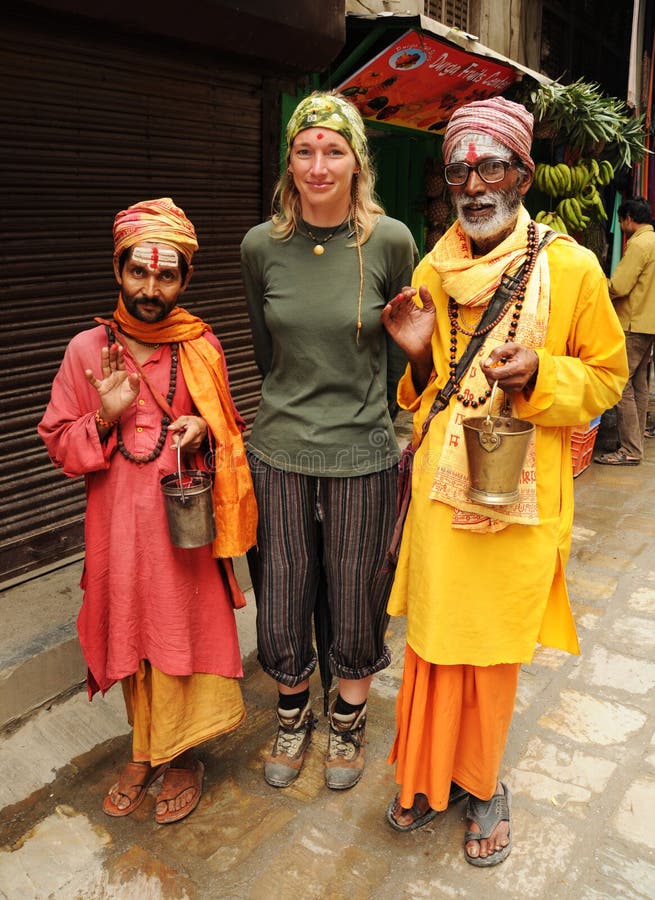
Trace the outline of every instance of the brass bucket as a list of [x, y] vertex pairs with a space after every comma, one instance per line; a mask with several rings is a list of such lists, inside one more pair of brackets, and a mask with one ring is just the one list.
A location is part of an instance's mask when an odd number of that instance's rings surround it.
[[[469, 498], [473, 501], [492, 506], [511, 504], [519, 499], [519, 481], [530, 439], [535, 429], [535, 424], [506, 415], [492, 416], [489, 412], [486, 416], [468, 417], [463, 420], [464, 435], [470, 476]], [[491, 411], [498, 383], [493, 386], [489, 404]]]
[[181, 449], [178, 441], [178, 452], [177, 457], [178, 471], [162, 478], [160, 482], [165, 501], [165, 505], [170, 536], [173, 544], [178, 547], [187, 549], [200, 547], [213, 542], [216, 533], [213, 508], [212, 483], [209, 473], [199, 470], [181, 470]]

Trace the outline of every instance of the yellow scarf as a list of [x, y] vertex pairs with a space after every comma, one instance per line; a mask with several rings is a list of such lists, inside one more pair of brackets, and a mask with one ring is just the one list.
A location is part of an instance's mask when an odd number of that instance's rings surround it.
[[[489, 507], [469, 500], [468, 491], [470, 484], [462, 421], [467, 415], [491, 413], [497, 415], [505, 399], [501, 392], [497, 401], [498, 410], [471, 410], [458, 401], [452, 407], [430, 497], [454, 507], [452, 527], [481, 532], [491, 532], [501, 530], [511, 523], [534, 525], [539, 523], [536, 491], [535, 436], [531, 439], [519, 483], [519, 500], [511, 505], [493, 507], [493, 517]], [[521, 206], [515, 230], [486, 256], [472, 259], [470, 242], [457, 222], [449, 229], [430, 254], [429, 260], [440, 276], [444, 290], [461, 306], [471, 308], [487, 307], [504, 273], [514, 274], [525, 258], [527, 249], [527, 229], [530, 219], [528, 212]], [[529, 348], [544, 347], [548, 323], [550, 300], [550, 281], [547, 254], [543, 252], [538, 255], [535, 267], [527, 284], [515, 341]], [[482, 370], [474, 361], [462, 379], [459, 393], [466, 397], [483, 396], [488, 384]], [[486, 337], [477, 358], [486, 359], [493, 348], [505, 343], [513, 304], [506, 315]], [[538, 225], [538, 240], [549, 229]]]
[[113, 319], [121, 329], [138, 340], [154, 343], [178, 343], [182, 371], [189, 391], [198, 413], [207, 423], [215, 442], [215, 463], [213, 483], [213, 497], [217, 536], [213, 545], [213, 555], [217, 557], [230, 557], [240, 555], [256, 543], [257, 510], [250, 470], [247, 462], [241, 431], [235, 417], [229, 388], [225, 378], [220, 353], [201, 335], [212, 330], [210, 326], [181, 307], [174, 307], [164, 320], [154, 324], [140, 322], [129, 313], [120, 294]]

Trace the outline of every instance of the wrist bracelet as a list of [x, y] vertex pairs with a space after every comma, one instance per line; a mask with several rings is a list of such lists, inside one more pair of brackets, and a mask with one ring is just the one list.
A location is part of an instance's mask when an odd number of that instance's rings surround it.
[[110, 429], [116, 425], [118, 420], [107, 421], [100, 416], [100, 410], [95, 411], [95, 420], [97, 425]]

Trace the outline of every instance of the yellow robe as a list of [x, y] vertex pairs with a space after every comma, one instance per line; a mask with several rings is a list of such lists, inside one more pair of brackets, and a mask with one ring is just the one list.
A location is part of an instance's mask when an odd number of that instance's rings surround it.
[[[388, 608], [391, 615], [407, 615], [407, 642], [424, 661], [445, 665], [466, 664], [480, 666], [531, 661], [537, 642], [574, 653], [580, 652], [565, 581], [565, 569], [570, 547], [574, 500], [570, 439], [571, 428], [592, 419], [617, 403], [628, 375], [624, 334], [608, 296], [606, 279], [592, 252], [574, 243], [556, 240], [547, 247], [551, 284], [551, 306], [545, 347], [536, 349], [540, 359], [537, 383], [530, 396], [515, 396], [513, 414], [536, 424], [536, 468], [539, 526], [511, 525], [500, 532], [481, 534], [452, 529], [452, 508], [429, 497], [449, 414], [446, 409], [435, 417], [414, 461], [412, 499], [404, 531], [396, 575]], [[434, 268], [424, 258], [414, 273], [413, 286], [427, 285], [438, 311], [432, 343], [434, 367], [438, 377], [417, 397], [408, 368], [397, 392], [401, 407], [414, 411], [415, 438], [448, 372], [450, 331], [446, 297]], [[460, 356], [466, 339], [458, 334]]]

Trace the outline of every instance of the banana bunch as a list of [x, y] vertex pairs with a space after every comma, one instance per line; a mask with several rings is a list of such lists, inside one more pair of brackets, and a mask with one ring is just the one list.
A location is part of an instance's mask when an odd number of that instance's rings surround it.
[[614, 170], [609, 160], [580, 159], [573, 167], [563, 163], [551, 165], [544, 163], [537, 164], [534, 177], [534, 185], [541, 191], [558, 200], [554, 211], [539, 213], [534, 219], [564, 233], [581, 231], [587, 228], [592, 219], [597, 218], [606, 220], [607, 216], [597, 186], [604, 186], [610, 183], [614, 176]]
[[572, 171], [571, 167], [563, 163], [552, 165], [545, 163], [538, 163], [535, 170], [534, 177], [534, 184], [537, 189], [553, 197], [562, 197], [572, 192]]
[[609, 160], [605, 159], [601, 160], [600, 162], [592, 158], [589, 162], [593, 165], [594, 163], [599, 172], [595, 175], [595, 179], [600, 185], [605, 186], [609, 184], [613, 180], [615, 173], [614, 167]]
[[566, 225], [569, 232], [582, 231], [589, 225], [591, 218], [581, 204], [577, 197], [569, 197], [561, 200], [557, 205], [556, 210]]
[[539, 211], [534, 219], [538, 223], [542, 223], [548, 226], [554, 230], [568, 235], [568, 230], [566, 225], [560, 215], [556, 212]]
[[538, 190], [553, 197], [578, 196], [591, 181], [603, 186], [609, 185], [614, 176], [614, 169], [609, 160], [604, 159], [600, 161], [591, 158], [581, 160], [572, 167], [562, 162], [552, 165], [545, 163], [538, 163], [535, 170], [534, 183]]
[[607, 221], [607, 215], [601, 198], [596, 186], [592, 182], [588, 182], [580, 194], [578, 199], [585, 212], [592, 216], [596, 216], [603, 220]]

